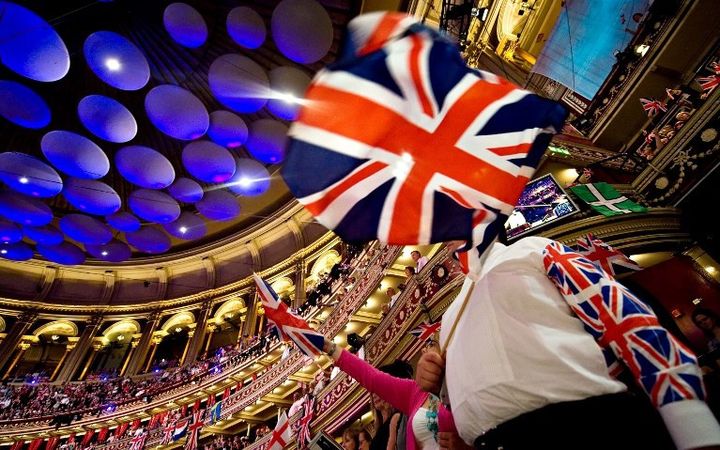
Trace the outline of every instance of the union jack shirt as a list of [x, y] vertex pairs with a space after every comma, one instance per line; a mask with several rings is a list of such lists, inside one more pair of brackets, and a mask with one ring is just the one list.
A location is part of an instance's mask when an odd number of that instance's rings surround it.
[[317, 73], [307, 92], [305, 105], [289, 131], [288, 154], [282, 174], [291, 191], [318, 221], [349, 242], [378, 239], [391, 244], [422, 244], [461, 239], [482, 250], [498, 233], [552, 137], [565, 121], [566, 110], [556, 103], [520, 89], [496, 75], [467, 68], [454, 43], [402, 13], [373, 13], [360, 16], [350, 23], [348, 45], [341, 60]]
[[657, 407], [680, 400], [701, 399], [705, 397], [701, 374], [694, 354], [660, 325], [652, 310], [618, 282], [582, 255], [559, 243], [553, 242], [545, 248], [543, 262], [548, 275], [587, 330], [603, 348], [609, 348], [629, 369]]

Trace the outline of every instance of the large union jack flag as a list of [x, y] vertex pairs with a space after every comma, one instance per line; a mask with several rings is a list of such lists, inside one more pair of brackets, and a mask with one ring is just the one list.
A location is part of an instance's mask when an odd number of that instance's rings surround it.
[[429, 340], [433, 335], [441, 330], [441, 320], [433, 323], [423, 323], [418, 327], [408, 332], [421, 341]]
[[262, 303], [268, 323], [275, 327], [281, 339], [285, 341], [292, 341], [306, 354], [313, 357], [318, 356], [322, 353], [324, 342], [324, 336], [310, 327], [305, 320], [289, 311], [287, 306], [283, 302], [279, 300], [277, 295], [269, 284], [255, 273], [253, 275], [257, 288], [258, 293]]
[[422, 244], [459, 239], [481, 246], [495, 237], [539, 161], [552, 136], [562, 126], [567, 112], [559, 104], [529, 93], [492, 74], [467, 68], [454, 44], [409, 17], [398, 13], [372, 13], [355, 18], [349, 25], [349, 44], [343, 59], [319, 72], [312, 82], [297, 121], [292, 125], [283, 176], [294, 195], [320, 222], [348, 241], [380, 240], [391, 244]]
[[624, 254], [591, 234], [578, 238], [577, 243], [578, 252], [598, 266], [609, 275], [614, 277], [618, 274], [642, 270], [642, 267]]
[[204, 425], [204, 410], [197, 410], [197, 409], [193, 412], [192, 419], [192, 423], [188, 427], [188, 437], [183, 450], [197, 450], [201, 430]]
[[661, 326], [650, 308], [638, 299], [623, 286], [580, 254], [561, 244], [554, 242], [545, 247], [543, 262], [549, 276], [559, 289], [576, 315], [604, 349], [610, 349], [630, 370], [657, 407], [676, 401], [691, 399], [704, 399], [704, 393], [701, 374], [694, 354]]

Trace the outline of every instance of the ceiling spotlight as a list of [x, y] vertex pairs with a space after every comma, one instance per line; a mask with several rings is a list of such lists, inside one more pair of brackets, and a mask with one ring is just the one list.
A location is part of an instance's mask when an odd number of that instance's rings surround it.
[[179, 229], [180, 233], [185, 234], [188, 230], [188, 228], [184, 226], [181, 226]]
[[180, 327], [176, 327], [175, 330], [176, 333], [178, 333], [182, 331], [182, 328]]
[[707, 272], [712, 275], [712, 273], [713, 275], [716, 271], [715, 267], [711, 266], [706, 266], [705, 268], [706, 272]]
[[287, 92], [283, 93], [279, 93], [278, 96], [279, 99], [287, 103], [299, 103], [299, 100], [294, 94]]
[[118, 341], [123, 341], [125, 338], [125, 336], [123, 335], [119, 335], [117, 338]]
[[30, 181], [29, 180], [27, 177], [23, 176], [19, 178], [19, 182], [22, 184], [26, 184]]
[[108, 252], [104, 250], [101, 252], [102, 257], [103, 256], [107, 256], [108, 254]]
[[55, 341], [59, 340], [59, 335], [54, 334], [54, 335], [51, 336], [51, 338], [54, 342]]
[[241, 177], [238, 182], [238, 185], [242, 187], [248, 187], [252, 185], [254, 181], [254, 180], [251, 179], [246, 177]]
[[7, 250], [6, 249], [2, 249], [1, 251], [0, 249], [0, 254], [7, 254]]
[[113, 71], [118, 71], [121, 69], [121, 65], [120, 61], [116, 58], [107, 58], [105, 61], [105, 65], [108, 70]]

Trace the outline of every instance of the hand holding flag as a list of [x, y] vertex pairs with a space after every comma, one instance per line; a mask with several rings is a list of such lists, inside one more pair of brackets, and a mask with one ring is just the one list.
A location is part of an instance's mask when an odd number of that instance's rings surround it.
[[253, 275], [266, 317], [269, 323], [273, 325], [277, 330], [281, 339], [286, 341], [291, 340], [306, 354], [313, 357], [318, 356], [322, 353], [324, 341], [324, 336], [310, 327], [304, 319], [290, 312], [287, 306], [283, 302], [279, 300], [277, 295], [268, 283], [254, 273]]

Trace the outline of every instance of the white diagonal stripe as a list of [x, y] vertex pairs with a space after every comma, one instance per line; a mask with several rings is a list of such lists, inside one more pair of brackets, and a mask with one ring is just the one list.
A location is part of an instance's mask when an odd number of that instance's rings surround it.
[[294, 138], [310, 144], [324, 148], [336, 153], [359, 159], [368, 159], [372, 158], [378, 161], [388, 164], [394, 164], [400, 157], [382, 148], [374, 147], [364, 143], [324, 129], [304, 124], [300, 122], [295, 122], [289, 131], [289, 135]]
[[588, 189], [598, 200], [593, 202], [589, 202], [590, 205], [595, 206], [604, 206], [613, 211], [620, 212], [632, 212], [628, 209], [625, 209], [615, 206], [615, 204], [624, 202], [629, 200], [626, 196], [621, 196], [615, 199], [606, 199], [597, 189], [594, 185], [590, 184], [585, 185]]
[[[381, 170], [356, 183], [350, 188], [346, 190], [327, 206], [320, 214], [316, 215], [316, 219], [328, 228], [335, 228], [356, 204], [383, 184], [393, 178], [393, 167], [389, 166]], [[333, 185], [318, 193], [298, 199], [300, 203], [305, 204], [312, 203], [307, 199], [316, 198], [320, 198], [336, 185]], [[361, 168], [368, 164], [374, 163], [370, 161], [352, 172], [353, 174]], [[338, 182], [339, 183], [343, 181], [351, 175], [348, 175]]]

